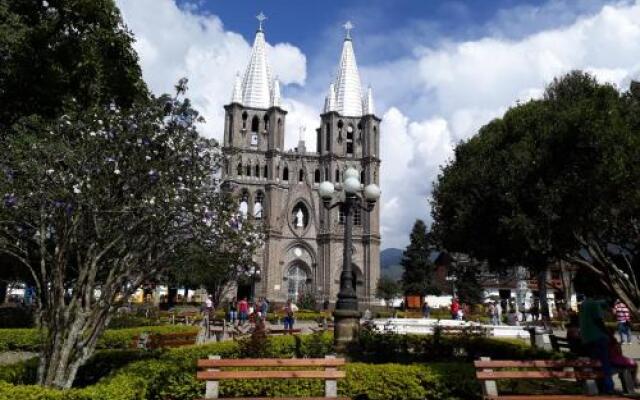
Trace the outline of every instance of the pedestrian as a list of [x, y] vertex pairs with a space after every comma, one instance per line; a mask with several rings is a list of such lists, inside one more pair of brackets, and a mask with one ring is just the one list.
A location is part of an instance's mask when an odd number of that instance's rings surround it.
[[234, 300], [230, 301], [228, 306], [229, 320], [231, 324], [235, 324], [236, 321], [238, 317], [238, 305], [236, 299], [232, 299]]
[[238, 314], [239, 324], [242, 325], [248, 320], [249, 305], [246, 297], [243, 297], [239, 303], [238, 301]]
[[603, 375], [602, 384], [604, 394], [609, 394], [613, 392], [612, 367], [609, 352], [609, 342], [607, 330], [604, 321], [604, 310], [606, 305], [604, 301], [591, 298], [588, 295], [583, 302], [579, 314], [580, 332], [583, 344], [585, 349], [591, 358], [600, 361], [602, 371]]
[[497, 318], [496, 307], [494, 303], [490, 303], [488, 307], [487, 315], [489, 316], [491, 323], [491, 325], [498, 325], [497, 320]]
[[[624, 345], [624, 344], [631, 344], [630, 321], [631, 319], [629, 310], [625, 303], [624, 303], [619, 299], [617, 299], [613, 308], [613, 312], [616, 318], [618, 331], [620, 338], [620, 343]], [[627, 341], [625, 343], [624, 336], [626, 336]]]
[[615, 333], [613, 329], [608, 329], [609, 339], [609, 355], [611, 362], [612, 366], [617, 369], [623, 369], [627, 368], [631, 370], [634, 383], [637, 387], [637, 375], [638, 367], [637, 363], [633, 358], [625, 357], [622, 351], [621, 345], [618, 342], [615, 337]]
[[431, 309], [428, 303], [425, 301], [423, 304], [422, 309], [423, 317], [427, 319], [431, 318], [430, 317], [430, 313]]
[[497, 325], [501, 325], [502, 323], [502, 307], [501, 302], [497, 301], [495, 304], [495, 311], [497, 318]]
[[284, 330], [293, 330], [293, 326], [295, 321], [295, 314], [298, 310], [298, 307], [289, 299], [286, 304], [283, 309], [285, 315], [284, 322]]
[[207, 316], [212, 317], [213, 309], [214, 309], [213, 305], [213, 301], [210, 295], [208, 295], [205, 300], [205, 302], [204, 306], [205, 310], [204, 310]]
[[269, 303], [266, 298], [262, 298], [260, 305], [260, 317], [263, 322], [266, 320], [269, 308]]
[[460, 309], [460, 305], [457, 298], [454, 297], [451, 304], [450, 308], [450, 312], [452, 317], [452, 319], [457, 320], [458, 318], [459, 313]]

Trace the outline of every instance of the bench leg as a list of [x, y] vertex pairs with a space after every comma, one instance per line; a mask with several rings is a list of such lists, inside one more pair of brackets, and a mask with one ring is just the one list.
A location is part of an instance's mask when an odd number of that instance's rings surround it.
[[618, 375], [621, 381], [624, 393], [635, 393], [635, 383], [632, 374], [632, 370], [629, 368], [625, 368], [620, 370]]
[[[490, 397], [494, 397], [498, 396], [498, 391], [496, 381], [492, 380], [485, 380], [482, 385], [483, 393], [483, 394], [485, 398]], [[491, 361], [491, 357], [481, 357], [480, 359], [483, 361]], [[483, 371], [490, 372], [494, 371], [491, 369], [483, 369]]]
[[[326, 380], [325, 383], [325, 397], [329, 398], [333, 398], [337, 397], [337, 380]], [[334, 367], [328, 368], [330, 367], [328, 367], [324, 369], [327, 371], [334, 371], [338, 369]], [[325, 358], [330, 359], [335, 358], [335, 356], [331, 356], [327, 355], [329, 356], [325, 356]]]
[[[215, 399], [219, 398], [219, 381], [207, 381], [206, 386], [205, 399]], [[207, 358], [212, 359], [219, 360], [221, 357], [218, 355], [211, 355]], [[208, 369], [208, 371], [215, 371], [219, 369], [217, 369]]]

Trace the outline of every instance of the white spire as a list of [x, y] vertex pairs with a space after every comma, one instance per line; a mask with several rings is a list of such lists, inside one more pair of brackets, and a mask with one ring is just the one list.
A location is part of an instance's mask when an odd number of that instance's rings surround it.
[[325, 113], [333, 111], [337, 110], [336, 109], [336, 101], [335, 86], [332, 82], [329, 86], [329, 90], [327, 95], [325, 99], [325, 107], [324, 111]]
[[271, 93], [271, 107], [280, 107], [281, 105], [281, 101], [280, 86], [278, 78], [277, 78], [273, 81], [273, 85]]
[[264, 109], [269, 108], [271, 99], [270, 89], [272, 85], [270, 69], [266, 55], [266, 44], [262, 24], [266, 17], [261, 12], [257, 17], [260, 23], [259, 28], [256, 34], [248, 67], [244, 75], [242, 83], [242, 105], [249, 107], [262, 108]]
[[364, 115], [375, 115], [375, 107], [372, 93], [372, 89], [369, 85], [367, 92], [367, 94], [363, 102]]
[[361, 83], [351, 39], [350, 31], [354, 26], [348, 21], [344, 26], [346, 30], [346, 36], [343, 45], [339, 68], [337, 73], [335, 89], [336, 103], [335, 111], [344, 116], [351, 116], [358, 117], [363, 115], [363, 100]]
[[238, 71], [236, 74], [234, 86], [232, 96], [231, 103], [235, 103], [242, 104], [242, 80]]

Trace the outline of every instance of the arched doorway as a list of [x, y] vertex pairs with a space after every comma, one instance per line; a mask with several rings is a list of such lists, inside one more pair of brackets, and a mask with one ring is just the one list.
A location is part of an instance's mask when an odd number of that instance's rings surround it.
[[304, 293], [307, 289], [307, 283], [309, 276], [306, 269], [299, 263], [295, 263], [289, 267], [286, 274], [287, 282], [287, 299], [291, 300], [295, 302], [300, 298], [300, 295]]

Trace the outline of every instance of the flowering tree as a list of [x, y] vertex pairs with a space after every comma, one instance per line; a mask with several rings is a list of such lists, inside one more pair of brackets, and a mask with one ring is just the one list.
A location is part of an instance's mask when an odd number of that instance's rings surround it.
[[[217, 142], [199, 137], [194, 124], [201, 120], [186, 99], [164, 97], [124, 110], [114, 105], [110, 107], [78, 108], [65, 114], [52, 125], [35, 119], [24, 120], [0, 137], [1, 170], [0, 183], [0, 252], [11, 256], [33, 276], [38, 294], [38, 319], [44, 339], [37, 378], [41, 384], [63, 388], [71, 386], [78, 369], [91, 355], [115, 308], [144, 282], [158, 276], [168, 265], [177, 249], [199, 241], [222, 248], [230, 247], [229, 240], [251, 243], [254, 239], [252, 228], [246, 225], [240, 233], [229, 223], [236, 207], [227, 194], [218, 190], [214, 175], [218, 160]], [[178, 95], [182, 95], [187, 87], [184, 79], [177, 87]], [[232, 243], [238, 254], [246, 248]]]

